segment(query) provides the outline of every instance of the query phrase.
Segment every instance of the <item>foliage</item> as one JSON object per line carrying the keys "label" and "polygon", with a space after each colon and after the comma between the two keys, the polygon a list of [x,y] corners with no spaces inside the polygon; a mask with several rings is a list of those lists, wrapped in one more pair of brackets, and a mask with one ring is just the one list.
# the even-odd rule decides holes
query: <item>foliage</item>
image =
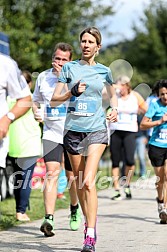
{"label": "foliage", "polygon": [[88,0],[59,0],[55,1],[47,0],[48,1],[40,0],[26,0],[28,1],[20,0],[1,0],[0,9],[0,30],[4,32],[10,36],[11,56],[18,62],[20,67],[23,69],[27,68],[31,71],[41,71],[51,66],[51,58],[52,52],[56,43],[62,41],[69,43],[74,47],[74,58],[78,53],[78,33],[87,26],[96,24],[96,20],[108,15],[112,14],[112,0],[110,0],[110,5],[103,5],[103,1],[101,0],[97,2]]}
{"label": "foliage", "polygon": [[153,0],[150,5],[144,12],[145,17],[141,20],[142,26],[142,30],[136,27],[134,29],[136,34],[134,39],[129,43],[128,49],[126,52],[126,57],[131,61],[132,65],[136,67],[138,71],[149,76],[144,81],[152,85],[158,79],[162,78],[166,78],[167,66],[167,25],[166,21],[167,11],[167,4],[161,1],[158,2]]}
{"label": "foliage", "polygon": [[129,41],[125,40],[115,45],[109,45],[106,50],[102,51],[99,57],[100,61],[104,64],[108,66],[115,60],[119,59],[123,59],[127,61],[132,65],[133,71],[132,86],[135,87],[140,83],[146,83],[152,86],[157,79],[166,78],[167,68],[167,25],[166,21],[167,11],[167,4],[163,1],[158,1],[152,0],[150,4],[144,11],[144,17],[140,21],[141,24],[140,27],[135,25],[133,27],[135,34],[134,39]]}
{"label": "foliage", "polygon": [[107,66],[111,66],[109,65],[115,60],[119,59],[123,59],[124,57],[122,52],[122,48],[121,45],[115,45],[117,46],[113,46],[102,50],[103,51],[99,54],[98,59],[99,62]]}
{"label": "foliage", "polygon": [[[69,43],[74,47],[74,59],[79,56],[79,49],[78,36],[81,30],[87,26],[97,25],[103,32],[107,30],[107,24],[102,25],[104,17],[113,15],[114,0],[110,0],[105,6],[102,0],[97,1],[93,0],[61,0],[54,1],[34,0],[0,0],[0,30],[9,35],[10,39],[11,56],[17,61],[21,69],[28,69],[34,72],[40,72],[47,68],[51,67],[51,58],[52,52],[56,43],[62,41]],[[142,82],[152,85],[157,79],[166,78],[167,66],[167,25],[166,21],[167,11],[167,2],[160,0],[161,1],[152,0],[150,4],[144,11],[144,15],[140,21],[141,27],[134,25],[135,36],[131,41],[125,40],[115,45],[111,45],[106,48],[102,48],[100,55],[96,59],[108,67],[114,60],[123,59],[129,62],[133,68],[133,75],[132,82],[134,87]]]}

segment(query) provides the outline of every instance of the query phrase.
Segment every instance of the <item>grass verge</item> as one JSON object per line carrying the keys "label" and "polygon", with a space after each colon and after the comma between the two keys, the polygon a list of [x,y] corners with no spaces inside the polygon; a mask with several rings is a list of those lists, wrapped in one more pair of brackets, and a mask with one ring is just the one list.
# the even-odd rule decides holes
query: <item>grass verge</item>
{"label": "grass verge", "polygon": [[[0,231],[5,230],[12,227],[20,224],[22,222],[17,221],[15,217],[16,212],[15,211],[15,201],[13,197],[9,198],[4,200],[5,201],[0,202]],[[36,189],[32,190],[30,198],[30,210],[27,210],[26,212],[32,221],[37,220],[43,218],[44,214],[43,194],[40,189]],[[56,203],[56,209],[64,209],[69,207],[69,196],[68,192],[69,191],[65,192],[66,200],[62,200],[58,199]]]}

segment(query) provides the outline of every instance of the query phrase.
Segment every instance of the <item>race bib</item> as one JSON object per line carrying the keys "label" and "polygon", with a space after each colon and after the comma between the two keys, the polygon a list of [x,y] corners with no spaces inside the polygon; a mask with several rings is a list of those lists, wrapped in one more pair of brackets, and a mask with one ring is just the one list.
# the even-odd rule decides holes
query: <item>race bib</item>
{"label": "race bib", "polygon": [[56,107],[50,107],[50,105],[47,105],[46,108],[46,118],[49,120],[60,120],[64,119],[64,118],[66,115],[66,108],[64,104],[62,104]]}
{"label": "race bib", "polygon": [[96,103],[97,103],[95,99],[91,98],[87,99],[81,99],[74,97],[74,98],[72,97],[70,101],[70,104],[68,108],[68,113],[70,113],[77,116],[84,116],[86,117],[94,115],[96,111]]}
{"label": "race bib", "polygon": [[162,130],[161,128],[158,134],[158,136],[155,140],[155,141],[165,143],[167,143],[167,129],[162,128]]}
{"label": "race bib", "polygon": [[137,115],[135,114],[129,114],[121,113],[121,112],[118,114],[119,118],[118,119],[119,123],[123,123],[130,124],[133,122],[136,122],[137,120]]}

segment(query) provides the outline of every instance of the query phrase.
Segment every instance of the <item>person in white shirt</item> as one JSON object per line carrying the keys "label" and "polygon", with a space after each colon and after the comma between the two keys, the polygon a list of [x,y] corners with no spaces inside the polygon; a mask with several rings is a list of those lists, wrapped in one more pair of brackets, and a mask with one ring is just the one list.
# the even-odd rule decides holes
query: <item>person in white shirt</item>
{"label": "person in white shirt", "polygon": [[[40,229],[44,234],[46,236],[54,236],[54,220],[53,215],[54,215],[56,199],[57,195],[57,186],[58,176],[60,172],[60,164],[62,160],[62,155],[64,151],[65,160],[65,165],[66,173],[68,180],[74,177],[71,166],[69,161],[68,156],[64,148],[63,142],[63,138],[64,124],[66,116],[66,105],[64,104],[57,107],[51,108],[49,104],[51,98],[58,79],[59,72],[60,72],[63,65],[67,62],[71,60],[72,56],[72,48],[69,44],[63,43],[58,43],[55,47],[52,59],[53,68],[47,70],[41,73],[38,77],[36,82],[35,89],[33,95],[33,105],[34,117],[39,121],[43,121],[41,113],[39,109],[41,104],[44,103],[44,115],[43,138],[43,150],[44,160],[46,164],[47,173],[47,177],[45,182],[44,193],[45,217]],[[70,182],[69,190],[71,203],[70,207],[71,211],[70,220],[70,227],[72,230],[76,230],[79,228],[81,220],[81,216],[77,197],[75,181]]]}
{"label": "person in white shirt", "polygon": [[[18,67],[16,62],[10,57],[0,53],[0,109],[0,167],[5,168],[6,164],[6,156],[7,156],[9,140],[7,135],[10,124],[15,120],[24,114],[28,111],[31,105],[31,97],[29,87],[28,87],[25,79],[21,74],[21,72]],[[16,98],[16,103],[13,108],[9,111],[7,101],[7,95],[8,95],[12,98]]]}

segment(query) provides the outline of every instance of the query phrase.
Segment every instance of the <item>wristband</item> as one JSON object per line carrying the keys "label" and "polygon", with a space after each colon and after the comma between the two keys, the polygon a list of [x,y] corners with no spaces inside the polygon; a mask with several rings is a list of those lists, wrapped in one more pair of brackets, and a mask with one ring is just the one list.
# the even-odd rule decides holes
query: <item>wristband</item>
{"label": "wristband", "polygon": [[71,94],[74,96],[78,97],[83,93],[79,93],[78,91],[79,81],[78,83],[74,85],[71,89]]}

